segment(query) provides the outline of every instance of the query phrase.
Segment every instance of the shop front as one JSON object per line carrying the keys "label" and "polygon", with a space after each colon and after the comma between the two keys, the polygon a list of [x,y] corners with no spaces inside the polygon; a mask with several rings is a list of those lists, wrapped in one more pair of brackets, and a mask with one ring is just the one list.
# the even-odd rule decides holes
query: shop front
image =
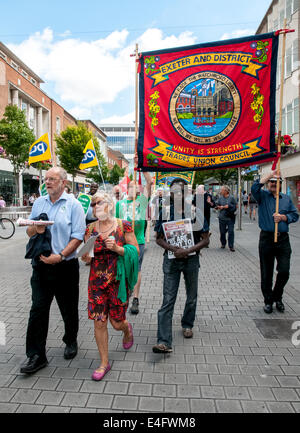
{"label": "shop front", "polygon": [[13,173],[7,171],[1,170],[0,171],[0,194],[3,198],[6,203],[6,207],[12,205],[14,197],[16,196],[15,178],[14,177]]}
{"label": "shop front", "polygon": [[293,176],[295,177],[286,178],[286,193],[289,195],[299,212],[300,210],[300,176]]}

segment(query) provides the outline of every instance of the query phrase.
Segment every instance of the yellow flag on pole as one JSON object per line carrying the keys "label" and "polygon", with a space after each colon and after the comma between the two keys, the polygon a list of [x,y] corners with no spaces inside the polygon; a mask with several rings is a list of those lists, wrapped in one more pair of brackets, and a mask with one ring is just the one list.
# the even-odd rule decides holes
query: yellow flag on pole
{"label": "yellow flag on pole", "polygon": [[42,161],[46,161],[51,160],[51,153],[48,134],[47,132],[46,134],[42,135],[39,139],[32,144],[29,149],[29,160],[28,158],[29,165],[36,162]]}
{"label": "yellow flag on pole", "polygon": [[92,139],[87,143],[87,144],[83,152],[84,154],[83,160],[81,162],[79,169],[82,170],[95,166],[98,166],[98,163]]}

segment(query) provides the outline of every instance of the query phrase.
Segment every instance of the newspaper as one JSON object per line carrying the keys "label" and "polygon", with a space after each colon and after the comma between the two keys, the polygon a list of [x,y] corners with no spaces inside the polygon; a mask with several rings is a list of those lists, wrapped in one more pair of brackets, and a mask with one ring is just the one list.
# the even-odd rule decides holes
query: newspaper
{"label": "newspaper", "polygon": [[[190,248],[194,246],[194,239],[191,221],[191,219],[183,219],[185,220],[172,221],[163,223],[163,227],[164,233],[166,240],[170,245],[180,247],[178,248],[186,249]],[[174,252],[168,251],[168,259],[175,259]],[[195,255],[195,252],[188,255]]]}
{"label": "newspaper", "polygon": [[17,222],[15,223],[19,226],[38,226],[42,225],[46,226],[53,225],[54,221],[35,220],[25,219],[22,218],[18,218]]}
{"label": "newspaper", "polygon": [[94,244],[98,236],[98,235],[94,236],[90,236],[86,243],[83,244],[79,250],[77,250],[76,257],[77,258],[82,257],[84,254],[89,253],[90,257],[94,257]]}

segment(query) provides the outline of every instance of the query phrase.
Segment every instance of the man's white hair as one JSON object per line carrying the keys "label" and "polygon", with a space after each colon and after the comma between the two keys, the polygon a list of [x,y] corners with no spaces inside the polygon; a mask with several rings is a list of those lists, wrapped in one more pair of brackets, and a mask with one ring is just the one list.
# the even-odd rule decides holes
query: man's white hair
{"label": "man's white hair", "polygon": [[66,170],[61,167],[55,166],[57,167],[53,167],[47,171],[53,170],[56,171],[59,175],[62,181],[63,180],[67,180],[67,174]]}

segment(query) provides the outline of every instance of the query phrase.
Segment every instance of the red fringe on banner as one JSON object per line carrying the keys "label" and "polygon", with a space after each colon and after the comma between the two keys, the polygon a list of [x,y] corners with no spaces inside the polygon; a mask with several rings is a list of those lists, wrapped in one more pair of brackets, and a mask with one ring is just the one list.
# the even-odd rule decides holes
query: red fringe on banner
{"label": "red fringe on banner", "polygon": [[276,157],[273,163],[272,167],[272,171],[276,170],[277,164],[281,156],[281,152],[277,152]]}

